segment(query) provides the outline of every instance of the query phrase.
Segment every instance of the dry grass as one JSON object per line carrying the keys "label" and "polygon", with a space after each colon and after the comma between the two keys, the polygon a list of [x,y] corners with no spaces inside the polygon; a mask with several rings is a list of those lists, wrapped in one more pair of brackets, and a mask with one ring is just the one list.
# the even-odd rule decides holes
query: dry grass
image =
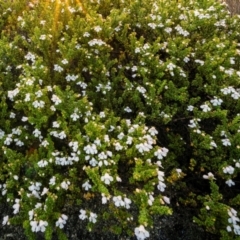
{"label": "dry grass", "polygon": [[227,3],[229,11],[233,14],[240,14],[240,0],[225,0],[226,4]]}

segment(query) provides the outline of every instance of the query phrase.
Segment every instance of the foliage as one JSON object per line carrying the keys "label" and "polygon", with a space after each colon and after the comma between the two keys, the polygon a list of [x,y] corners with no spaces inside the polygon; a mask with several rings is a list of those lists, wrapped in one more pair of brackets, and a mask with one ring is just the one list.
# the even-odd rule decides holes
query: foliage
{"label": "foliage", "polygon": [[35,239],[35,232],[44,232],[46,239],[50,239],[54,230],[64,239],[64,226],[68,219],[66,206],[79,206],[79,218],[87,223],[89,231],[103,221],[110,223],[109,230],[117,234],[124,233],[135,234],[138,239],[148,238],[154,214],[167,215],[179,207],[189,206],[195,209],[195,222],[223,239],[235,239],[240,233],[238,213],[240,197],[238,191],[240,162],[240,70],[239,17],[230,15],[223,4],[212,0],[195,1],[135,0],[110,1],[106,0],[81,2],[76,0],[26,1],[15,0],[13,4],[7,1],[1,2],[0,77],[0,94],[1,98],[0,131],[0,179],[1,201],[7,201],[13,208],[13,215],[4,217],[2,224],[22,224],[29,239]]}

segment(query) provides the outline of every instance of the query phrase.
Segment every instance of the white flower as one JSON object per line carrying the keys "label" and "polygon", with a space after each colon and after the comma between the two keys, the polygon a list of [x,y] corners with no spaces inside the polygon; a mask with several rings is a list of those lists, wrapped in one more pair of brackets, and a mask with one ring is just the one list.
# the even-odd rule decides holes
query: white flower
{"label": "white flower", "polygon": [[60,126],[60,125],[57,121],[53,121],[52,123],[52,127],[55,128],[59,128]]}
{"label": "white flower", "polygon": [[91,158],[90,162],[89,160],[90,165],[94,167],[98,165],[98,163],[96,159],[95,158]]}
{"label": "white flower", "polygon": [[46,194],[49,190],[48,188],[44,187],[42,192],[41,195],[42,196]]}
{"label": "white flower", "polygon": [[235,182],[230,179],[225,182],[229,187],[236,185],[235,184]]}
{"label": "white flower", "polygon": [[31,221],[30,223],[32,232],[38,232],[40,229],[38,225],[38,222],[36,221]]}
{"label": "white flower", "polygon": [[33,132],[34,137],[40,137],[41,135],[41,131],[37,129],[36,128]]}
{"label": "white flower", "polygon": [[34,182],[36,183],[31,182],[31,184],[28,188],[30,192],[31,190],[31,196],[33,196],[40,199],[39,191],[42,184],[39,182]]}
{"label": "white flower", "polygon": [[194,107],[195,106],[190,105],[187,107],[187,111],[193,111]]}
{"label": "white flower", "polygon": [[64,70],[62,67],[56,64],[54,64],[54,71],[61,72]]}
{"label": "white flower", "polygon": [[210,144],[211,147],[213,147],[217,148],[217,146],[215,142],[216,141],[211,141]]}
{"label": "white flower", "polygon": [[65,64],[64,65],[68,63],[68,60],[67,59],[63,59],[61,62],[63,63],[61,64]]}
{"label": "white flower", "polygon": [[169,150],[167,148],[163,147],[164,148],[160,148],[154,153],[154,157],[155,155],[158,159],[162,160],[160,159],[163,159],[163,157],[166,157]]}
{"label": "white flower", "polygon": [[223,100],[219,98],[215,97],[213,97],[215,98],[209,101],[211,102],[213,106],[220,106],[222,104]]}
{"label": "white flower", "polygon": [[182,170],[180,169],[176,169],[176,171],[178,174],[178,176],[180,176],[182,172]]}
{"label": "white flower", "polygon": [[18,213],[20,208],[20,204],[18,203],[20,203],[20,199],[15,199],[15,204],[13,205],[13,209],[14,209],[13,213],[16,214]]}
{"label": "white flower", "polygon": [[165,203],[170,204],[170,198],[169,198],[165,196],[163,196],[163,199]]}
{"label": "white flower", "polygon": [[138,90],[140,93],[145,94],[146,93],[146,89],[144,87],[140,86],[139,86],[135,89]]}
{"label": "white flower", "polygon": [[21,141],[17,139],[14,139],[15,143],[16,141],[16,146],[21,146],[19,147],[24,146],[24,143]]}
{"label": "white flower", "polygon": [[97,154],[98,151],[96,145],[95,144],[89,145],[91,144],[88,145],[84,147],[84,151],[88,154],[93,154],[91,155],[96,154]]}
{"label": "white flower", "polygon": [[230,68],[230,69],[224,71],[224,73],[230,76],[232,76],[234,73],[234,69]]}
{"label": "white flower", "polygon": [[117,183],[118,182],[122,182],[122,180],[118,175],[116,178]]}
{"label": "white flower", "polygon": [[35,206],[36,210],[37,209],[42,207],[42,203],[37,203]]}
{"label": "white flower", "polygon": [[235,162],[235,167],[240,168],[240,163],[238,161],[236,164]]}
{"label": "white flower", "polygon": [[79,81],[77,84],[78,85],[82,88],[85,89],[87,88],[87,84],[84,82]]}
{"label": "white flower", "polygon": [[227,226],[227,228],[226,228],[228,232],[231,232],[232,230],[231,226]]}
{"label": "white flower", "polygon": [[4,217],[2,223],[3,226],[7,224],[9,224],[9,216],[8,215]]}
{"label": "white flower", "polygon": [[230,58],[230,63],[233,64],[235,64],[235,58],[233,57]]}
{"label": "white flower", "polygon": [[200,64],[202,67],[204,65],[204,61],[197,59],[196,58],[195,62]]}
{"label": "white flower", "polygon": [[55,104],[56,105],[60,104],[62,101],[57,95],[53,94],[51,99]]}
{"label": "white flower", "polygon": [[89,37],[91,35],[87,32],[86,32],[82,35],[85,37]]}
{"label": "white flower", "polygon": [[100,112],[99,115],[100,118],[105,118],[106,116],[104,112]]}
{"label": "white flower", "polygon": [[203,112],[207,112],[211,111],[211,108],[206,104],[204,104],[199,107],[201,108]]}
{"label": "white flower", "polygon": [[187,125],[191,128],[196,128],[198,123],[197,124],[197,120],[195,119],[191,119],[190,122],[191,123]]}
{"label": "white flower", "polygon": [[35,190],[39,191],[42,184],[39,182],[32,183],[31,181],[31,186],[28,187],[29,191],[34,191]]}
{"label": "white flower", "polygon": [[49,163],[45,160],[41,160],[38,162],[38,166],[42,168],[43,167],[47,166],[48,164]]}
{"label": "white flower", "polygon": [[28,92],[25,96],[24,102],[25,101],[26,102],[30,101],[30,94]]}
{"label": "white flower", "polygon": [[134,66],[131,68],[132,72],[136,72],[138,68],[137,66]]}
{"label": "white flower", "polygon": [[1,185],[0,183],[0,190],[2,187],[2,194],[3,196],[7,193],[6,184]]}
{"label": "white flower", "polygon": [[86,211],[86,210],[81,209],[80,212],[81,214],[79,216],[80,219],[83,220],[87,218]]}
{"label": "white flower", "polygon": [[164,173],[163,171],[157,171],[158,173],[158,180],[163,182],[164,180],[164,178],[163,178],[165,174]]}
{"label": "white flower", "polygon": [[51,111],[55,112],[56,110],[55,106],[51,105],[53,106],[50,107]]}
{"label": "white flower", "polygon": [[158,132],[155,127],[151,127],[148,131],[149,131],[150,135],[154,136],[158,134]]}
{"label": "white flower", "polygon": [[176,65],[170,62],[166,67],[169,68],[167,69],[171,71],[175,69],[173,68],[176,68]]}
{"label": "white flower", "polygon": [[13,176],[14,180],[16,180],[16,181],[20,178],[16,175]]}
{"label": "white flower", "polygon": [[99,32],[103,29],[99,26],[96,26],[93,28],[96,32]]}
{"label": "white flower", "polygon": [[130,136],[128,136],[127,139],[126,144],[131,145],[133,140],[134,139]]}
{"label": "white flower", "polygon": [[49,184],[50,185],[55,185],[56,183],[56,177],[54,176],[50,179]]}
{"label": "white flower", "polygon": [[1,139],[5,136],[5,132],[1,129],[0,130],[0,139]]}
{"label": "white flower", "polygon": [[101,177],[101,182],[102,180],[105,184],[109,185],[112,180],[113,182],[113,177],[111,176],[107,173],[105,173],[105,175]]}
{"label": "white flower", "polygon": [[50,92],[52,91],[52,86],[47,86],[47,91]]}
{"label": "white flower", "polygon": [[5,140],[4,143],[6,145],[10,145],[13,140],[12,138],[12,134],[9,134]]}
{"label": "white flower", "polygon": [[87,43],[91,46],[98,45],[99,46],[106,45],[106,43],[100,39],[94,39],[92,40],[91,40]]}
{"label": "white flower", "polygon": [[66,138],[66,135],[64,131],[63,131],[58,134],[58,138],[62,139]]}
{"label": "white flower", "polygon": [[154,201],[154,198],[152,194],[149,195],[148,203],[151,207]]}
{"label": "white flower", "polygon": [[101,196],[102,194],[102,204],[106,204],[107,202],[110,198],[110,196],[107,197],[106,195],[102,193]]}
{"label": "white flower", "polygon": [[203,175],[203,178],[206,179],[215,179],[213,174],[210,172],[209,171],[208,175]]}
{"label": "white flower", "polygon": [[149,237],[150,236],[149,232],[145,229],[143,225],[138,226],[140,227],[135,228],[135,232],[134,230],[136,236],[138,240],[143,240]]}
{"label": "white flower", "polygon": [[24,115],[21,120],[24,122],[26,122],[28,119],[28,117],[24,117]]}
{"label": "white flower", "polygon": [[43,108],[45,104],[45,102],[41,100],[39,101],[35,100],[32,104],[35,108]]}
{"label": "white flower", "polygon": [[227,137],[226,132],[225,131],[221,131],[220,135],[223,136]]}
{"label": "white flower", "polygon": [[82,183],[82,187],[87,191],[93,187],[89,184],[89,180],[87,180],[83,185]]}
{"label": "white flower", "polygon": [[189,32],[185,30],[179,25],[178,24],[175,28],[178,32],[179,34],[185,36],[185,37],[189,35]]}
{"label": "white flower", "polygon": [[22,131],[19,127],[17,128],[13,128],[12,130],[12,134],[19,135],[21,135]]}
{"label": "white flower", "polygon": [[186,63],[188,63],[190,60],[190,58],[188,57],[184,57],[183,61]]}
{"label": "white flower", "polygon": [[108,156],[107,155],[106,153],[102,152],[98,154],[98,158],[101,160],[106,160]]}
{"label": "white flower", "polygon": [[45,40],[46,39],[46,35],[41,35],[39,39],[41,40]]}
{"label": "white flower", "polygon": [[159,191],[164,192],[166,187],[166,186],[163,182],[159,181],[159,183],[157,187]]}
{"label": "white flower", "polygon": [[123,149],[123,146],[118,142],[114,143],[114,144],[116,151],[119,151]]}
{"label": "white flower", "polygon": [[122,140],[124,136],[125,136],[123,132],[122,132],[116,137],[121,140]]}
{"label": "white flower", "polygon": [[234,91],[231,95],[232,98],[236,100],[238,100],[240,98],[240,94],[236,91]]}
{"label": "white flower", "polygon": [[96,221],[97,217],[97,214],[90,212],[89,221],[93,223],[96,223],[97,219]]}
{"label": "white flower", "polygon": [[149,152],[150,150],[151,148],[152,150],[152,146],[146,142],[145,143],[141,143],[136,145],[137,150],[141,153],[145,152]]}
{"label": "white flower", "polygon": [[32,232],[37,232],[42,231],[40,232],[45,232],[46,228],[48,225],[49,224],[45,221],[41,220],[39,222],[37,221],[31,221],[30,223]]}
{"label": "white flower", "polygon": [[64,228],[64,224],[65,225],[68,218],[66,215],[62,214],[61,217],[60,216],[56,222],[56,227],[59,227],[60,229]]}
{"label": "white flower", "polygon": [[221,89],[221,92],[225,95],[230,94],[235,92],[235,89],[233,87],[229,86],[229,87]]}
{"label": "white flower", "polygon": [[14,119],[16,115],[15,113],[11,112],[9,117]]}
{"label": "white flower", "polygon": [[27,60],[31,60],[33,63],[35,60],[35,55],[30,52],[28,52],[26,56],[25,54],[25,59]]}
{"label": "white flower", "polygon": [[73,149],[74,152],[77,152],[78,150],[78,142],[76,141],[72,141],[74,142],[69,142],[69,146]]}
{"label": "white flower", "polygon": [[226,138],[227,139],[223,139],[221,140],[223,145],[226,146],[231,146],[231,144],[230,140]]}
{"label": "white flower", "polygon": [[127,107],[124,108],[124,111],[129,113],[132,112],[132,109],[127,106]]}
{"label": "white flower", "polygon": [[70,184],[70,182],[68,181],[64,181],[61,183],[61,187],[66,190],[67,190]]}
{"label": "white flower", "polygon": [[98,145],[96,146],[101,146],[101,142],[99,138],[98,137],[95,141],[94,139],[94,144]]}
{"label": "white flower", "polygon": [[27,79],[26,81],[26,85],[31,86],[33,85],[35,79],[33,78],[31,79]]}
{"label": "white flower", "polygon": [[233,174],[235,169],[231,166],[226,166],[228,167],[224,167],[223,170],[223,171],[226,175],[227,173],[231,175],[232,174]]}
{"label": "white flower", "polygon": [[70,81],[75,81],[78,77],[78,75],[72,75],[68,74],[65,79],[69,82]]}
{"label": "white flower", "polygon": [[125,197],[124,200],[125,205],[126,209],[129,209],[130,207],[131,201],[132,203],[131,199]]}
{"label": "white flower", "polygon": [[123,201],[121,196],[114,196],[113,199],[114,203],[116,207],[125,206],[125,202]]}
{"label": "white flower", "polygon": [[148,23],[148,25],[150,28],[155,29],[157,25],[154,23]]}
{"label": "white flower", "polygon": [[165,32],[170,33],[172,32],[172,28],[168,27],[164,29]]}
{"label": "white flower", "polygon": [[34,215],[34,210],[30,210],[28,213],[29,216],[29,220],[32,220]]}
{"label": "white flower", "polygon": [[140,53],[141,51],[139,47],[138,46],[135,50],[135,53]]}
{"label": "white flower", "polygon": [[45,232],[47,225],[48,227],[48,222],[41,220],[39,222],[39,227],[41,232]]}

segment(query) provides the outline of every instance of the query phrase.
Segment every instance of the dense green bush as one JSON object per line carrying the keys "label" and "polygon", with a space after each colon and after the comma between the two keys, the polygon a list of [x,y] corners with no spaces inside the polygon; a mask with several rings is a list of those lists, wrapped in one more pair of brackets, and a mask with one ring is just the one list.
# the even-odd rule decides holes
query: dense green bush
{"label": "dense green bush", "polygon": [[106,222],[108,230],[116,234],[125,233],[130,235],[135,234],[138,239],[148,238],[153,222],[153,215],[167,215],[179,208],[190,207],[194,209],[194,221],[208,231],[224,239],[237,239],[240,232],[238,213],[240,203],[239,186],[240,156],[240,50],[239,38],[240,18],[227,13],[226,6],[214,0],[189,1],[145,0],[100,0],[82,1],[74,0],[16,1],[1,1],[0,78],[1,113],[0,118],[0,180],[1,202],[6,202],[13,207],[12,215],[3,217],[2,224],[22,224],[29,239],[35,239],[35,232],[44,232],[46,239],[51,239],[52,233],[56,231],[61,239],[65,239],[64,226],[68,219],[66,206],[79,206],[79,219],[88,222],[87,227],[92,230],[95,224]]}

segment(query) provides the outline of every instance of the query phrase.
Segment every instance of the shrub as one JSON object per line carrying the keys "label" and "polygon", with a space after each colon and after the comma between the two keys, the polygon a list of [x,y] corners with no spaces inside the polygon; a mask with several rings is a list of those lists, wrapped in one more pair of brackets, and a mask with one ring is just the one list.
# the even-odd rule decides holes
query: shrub
{"label": "shrub", "polygon": [[239,17],[229,15],[224,5],[212,0],[196,1],[126,1],[85,1],[88,2],[51,0],[45,1],[3,3],[0,10],[3,17],[0,24],[1,32],[0,48],[1,114],[0,142],[1,146],[0,177],[1,198],[13,207],[13,215],[4,217],[2,224],[22,224],[28,239],[35,239],[35,232],[44,232],[46,239],[51,239],[53,232],[57,232],[60,239],[65,239],[64,226],[68,219],[66,207],[79,206],[79,219],[87,222],[88,229],[92,230],[96,224],[105,221],[110,231],[116,234],[123,232],[141,239],[148,238],[154,215],[166,215],[180,207],[193,207],[195,215],[194,222],[224,239],[234,239],[240,232],[238,213],[239,206],[238,179],[240,164],[240,109],[239,96],[240,76],[239,63],[240,59],[239,40]]}

